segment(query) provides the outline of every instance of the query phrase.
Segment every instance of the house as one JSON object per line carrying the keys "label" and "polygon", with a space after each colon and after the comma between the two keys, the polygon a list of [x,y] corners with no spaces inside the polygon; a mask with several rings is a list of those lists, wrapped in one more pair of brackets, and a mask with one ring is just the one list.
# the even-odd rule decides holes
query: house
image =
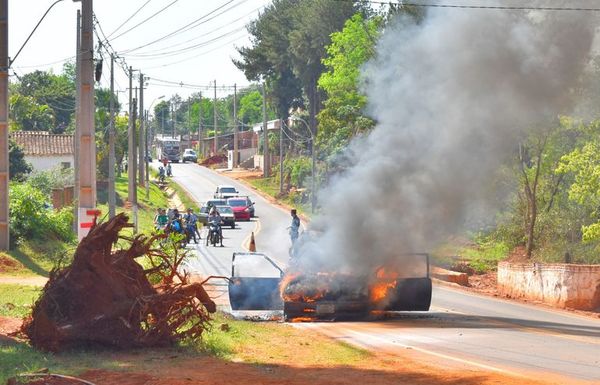
{"label": "house", "polygon": [[31,164],[34,171],[40,171],[52,169],[58,167],[63,167],[68,168],[73,167],[74,161],[74,142],[73,135],[61,134],[52,134],[46,131],[16,131],[10,133],[10,137],[17,145],[23,149],[25,160]]}

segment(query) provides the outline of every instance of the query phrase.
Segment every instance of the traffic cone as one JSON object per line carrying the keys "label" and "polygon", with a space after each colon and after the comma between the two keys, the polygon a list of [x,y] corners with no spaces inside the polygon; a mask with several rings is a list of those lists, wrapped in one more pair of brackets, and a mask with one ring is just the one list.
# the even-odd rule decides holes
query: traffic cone
{"label": "traffic cone", "polygon": [[253,233],[252,231],[249,246],[249,251],[252,252],[256,252],[256,247],[254,235],[254,231]]}

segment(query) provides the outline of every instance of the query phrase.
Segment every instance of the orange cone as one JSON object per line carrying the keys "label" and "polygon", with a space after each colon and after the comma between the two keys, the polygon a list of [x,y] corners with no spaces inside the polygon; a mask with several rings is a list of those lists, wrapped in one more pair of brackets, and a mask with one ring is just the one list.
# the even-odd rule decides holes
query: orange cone
{"label": "orange cone", "polygon": [[249,251],[252,252],[256,252],[256,247],[254,235],[254,231],[253,233],[252,231],[249,246]]}

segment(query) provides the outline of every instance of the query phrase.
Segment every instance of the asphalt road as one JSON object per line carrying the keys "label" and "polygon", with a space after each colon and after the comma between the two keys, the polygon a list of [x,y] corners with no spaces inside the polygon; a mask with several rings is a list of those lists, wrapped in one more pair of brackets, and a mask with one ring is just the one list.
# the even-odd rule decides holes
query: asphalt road
{"label": "asphalt road", "polygon": [[[408,348],[417,357],[444,366],[497,371],[537,378],[557,375],[558,383],[574,383],[578,381],[600,384],[600,320],[534,306],[468,293],[443,286],[434,286],[431,311],[421,313],[398,313],[389,318],[365,322],[305,323],[295,325],[301,328],[313,329],[356,345],[389,352],[406,352]],[[235,230],[224,230],[226,248],[219,248],[191,245],[198,253],[188,264],[189,271],[203,275],[229,275],[231,268],[231,256],[234,251],[241,251],[251,232],[255,230],[257,250],[265,252],[284,267],[290,242],[286,229],[290,221],[289,214],[227,177],[192,164],[174,164],[173,169],[174,179],[188,190],[197,201],[201,202],[211,197],[218,183],[233,185],[243,194],[248,194],[255,203],[257,218],[250,222],[240,222]],[[227,307],[226,285],[221,283],[213,293],[222,307]]]}

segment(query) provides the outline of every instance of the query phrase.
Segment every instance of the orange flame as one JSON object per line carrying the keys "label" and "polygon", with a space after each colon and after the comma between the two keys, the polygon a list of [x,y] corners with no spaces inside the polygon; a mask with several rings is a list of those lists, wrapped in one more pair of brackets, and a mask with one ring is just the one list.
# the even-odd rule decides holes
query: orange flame
{"label": "orange flame", "polygon": [[376,281],[370,285],[370,298],[371,302],[379,303],[385,300],[388,296],[390,290],[396,288],[397,284],[398,272],[391,270],[387,270],[383,267],[379,267],[375,273]]}

